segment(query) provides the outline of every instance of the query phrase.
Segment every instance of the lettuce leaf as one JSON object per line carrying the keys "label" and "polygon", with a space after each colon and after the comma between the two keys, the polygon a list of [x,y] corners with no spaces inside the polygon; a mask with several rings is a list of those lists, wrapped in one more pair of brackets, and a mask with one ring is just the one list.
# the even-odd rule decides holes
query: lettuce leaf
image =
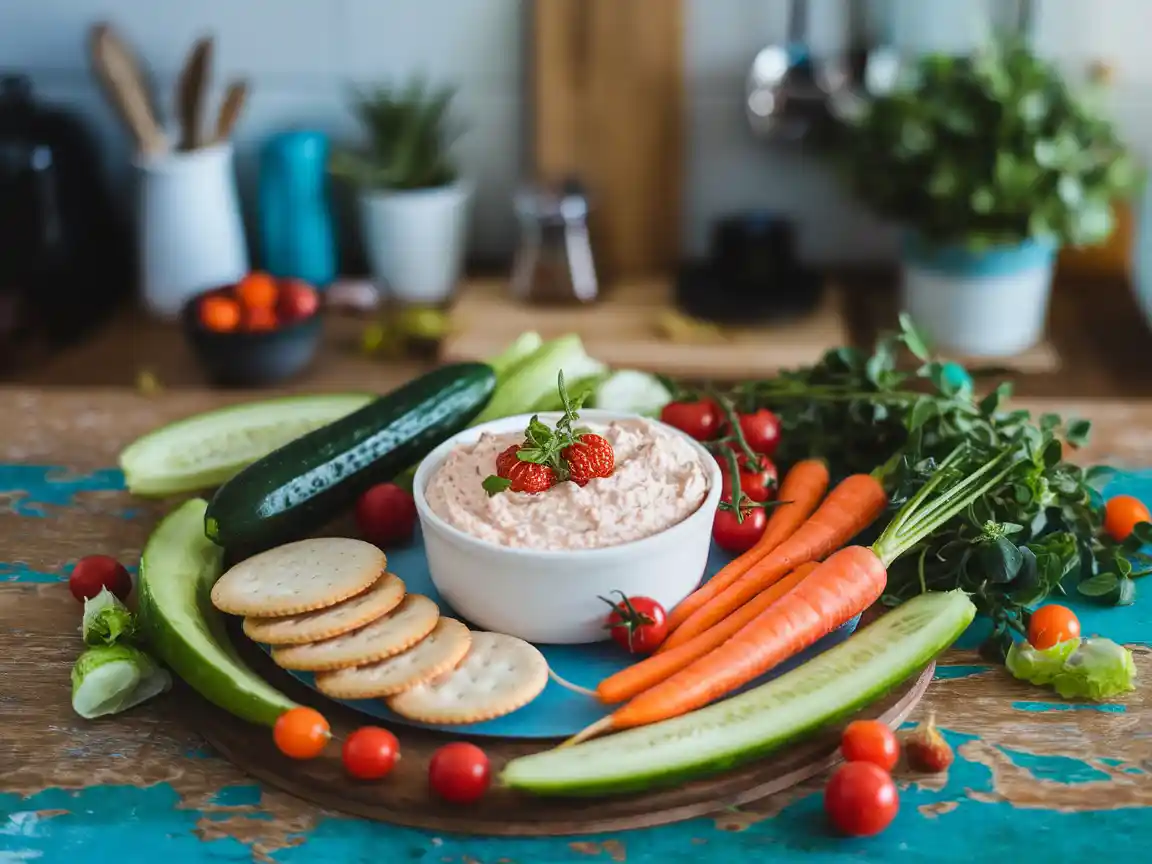
{"label": "lettuce leaf", "polygon": [[83,641],[88,646],[103,646],[116,644],[120,640],[131,640],[136,630],[136,623],[132,614],[117,597],[104,587],[97,596],[85,600],[81,629]]}
{"label": "lettuce leaf", "polygon": [[1049,649],[1038,650],[1025,642],[1014,643],[1006,658],[1007,668],[1014,677],[1041,686],[1050,686],[1063,698],[1084,698],[1100,701],[1135,689],[1136,670],[1131,651],[1109,639],[1076,639],[1061,642]]}

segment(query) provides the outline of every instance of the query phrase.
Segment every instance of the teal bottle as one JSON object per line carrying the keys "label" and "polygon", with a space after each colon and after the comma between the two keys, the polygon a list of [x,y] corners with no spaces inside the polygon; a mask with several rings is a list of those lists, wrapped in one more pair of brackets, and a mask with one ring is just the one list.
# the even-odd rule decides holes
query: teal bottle
{"label": "teal bottle", "polygon": [[336,253],[329,190],[327,166],[330,146],[327,136],[319,131],[303,131],[281,132],[268,140],[262,149],[259,169],[258,210],[259,239],[264,269],[276,277],[301,279],[322,290],[336,278]]}

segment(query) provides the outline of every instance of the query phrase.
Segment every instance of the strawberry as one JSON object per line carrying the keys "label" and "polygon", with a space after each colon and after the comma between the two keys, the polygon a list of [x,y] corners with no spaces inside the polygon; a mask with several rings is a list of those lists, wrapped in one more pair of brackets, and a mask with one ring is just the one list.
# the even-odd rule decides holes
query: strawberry
{"label": "strawberry", "polygon": [[546,491],[556,484],[558,479],[555,472],[550,466],[517,460],[511,467],[508,474],[509,490],[513,492],[521,492],[529,494],[536,494]]}
{"label": "strawberry", "polygon": [[496,476],[503,478],[508,478],[512,467],[518,462],[517,453],[521,449],[521,445],[512,445],[500,453],[496,459]]}
{"label": "strawberry", "polygon": [[602,478],[611,476],[614,470],[614,452],[610,442],[601,436],[593,433],[583,433],[577,437],[575,443],[562,450],[560,455],[568,465],[569,479],[582,487],[593,478]]}
{"label": "strawberry", "polygon": [[533,415],[525,430],[522,444],[509,446],[496,457],[496,474],[483,478],[482,487],[491,496],[507,491],[537,494],[569,479],[583,487],[593,477],[609,477],[614,471],[614,454],[610,443],[601,436],[576,428],[577,412],[586,394],[571,400],[566,392],[562,370],[557,377],[558,391],[563,408],[563,415],[552,428]]}

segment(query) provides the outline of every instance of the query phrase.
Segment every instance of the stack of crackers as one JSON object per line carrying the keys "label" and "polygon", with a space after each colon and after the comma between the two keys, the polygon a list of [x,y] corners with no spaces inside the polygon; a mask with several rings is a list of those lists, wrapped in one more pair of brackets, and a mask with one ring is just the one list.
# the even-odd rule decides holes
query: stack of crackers
{"label": "stack of crackers", "polygon": [[219,578],[211,593],[212,604],[225,613],[244,616],[243,630],[252,640],[272,646],[271,657],[283,669],[314,672],[316,689],[335,699],[383,699],[394,713],[418,722],[455,725],[481,722],[512,712],[533,700],[546,686],[549,667],[537,648],[515,637],[489,632],[475,632],[456,619],[441,616],[436,603],[424,595],[407,593],[403,580],[386,570],[387,558],[375,545],[349,538],[321,538],[288,543],[238,563]]}

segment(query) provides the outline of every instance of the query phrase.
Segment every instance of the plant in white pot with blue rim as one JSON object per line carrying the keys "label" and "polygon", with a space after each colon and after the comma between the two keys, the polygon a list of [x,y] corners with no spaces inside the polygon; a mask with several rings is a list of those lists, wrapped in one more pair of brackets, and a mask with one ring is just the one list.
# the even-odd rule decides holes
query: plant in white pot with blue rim
{"label": "plant in white pot with blue rim", "polygon": [[896,89],[872,100],[848,131],[845,164],[851,189],[866,206],[903,227],[903,308],[940,346],[972,356],[1011,356],[1032,346],[1043,336],[1055,256],[1060,247],[1092,245],[1105,241],[1113,230],[1113,204],[1137,190],[1141,173],[1113,127],[1086,99],[1072,92],[1057,68],[1019,43],[998,42],[969,56],[924,55]]}
{"label": "plant in white pot with blue rim", "polygon": [[393,298],[411,304],[438,304],[450,298],[462,271],[472,185],[461,178],[450,148],[460,131],[449,113],[455,90],[449,87],[429,87],[423,78],[415,78],[401,89],[384,86],[354,94],[353,107],[368,137],[363,147],[338,151],[332,158],[332,172],[358,187],[361,228],[367,255],[375,279]]}

